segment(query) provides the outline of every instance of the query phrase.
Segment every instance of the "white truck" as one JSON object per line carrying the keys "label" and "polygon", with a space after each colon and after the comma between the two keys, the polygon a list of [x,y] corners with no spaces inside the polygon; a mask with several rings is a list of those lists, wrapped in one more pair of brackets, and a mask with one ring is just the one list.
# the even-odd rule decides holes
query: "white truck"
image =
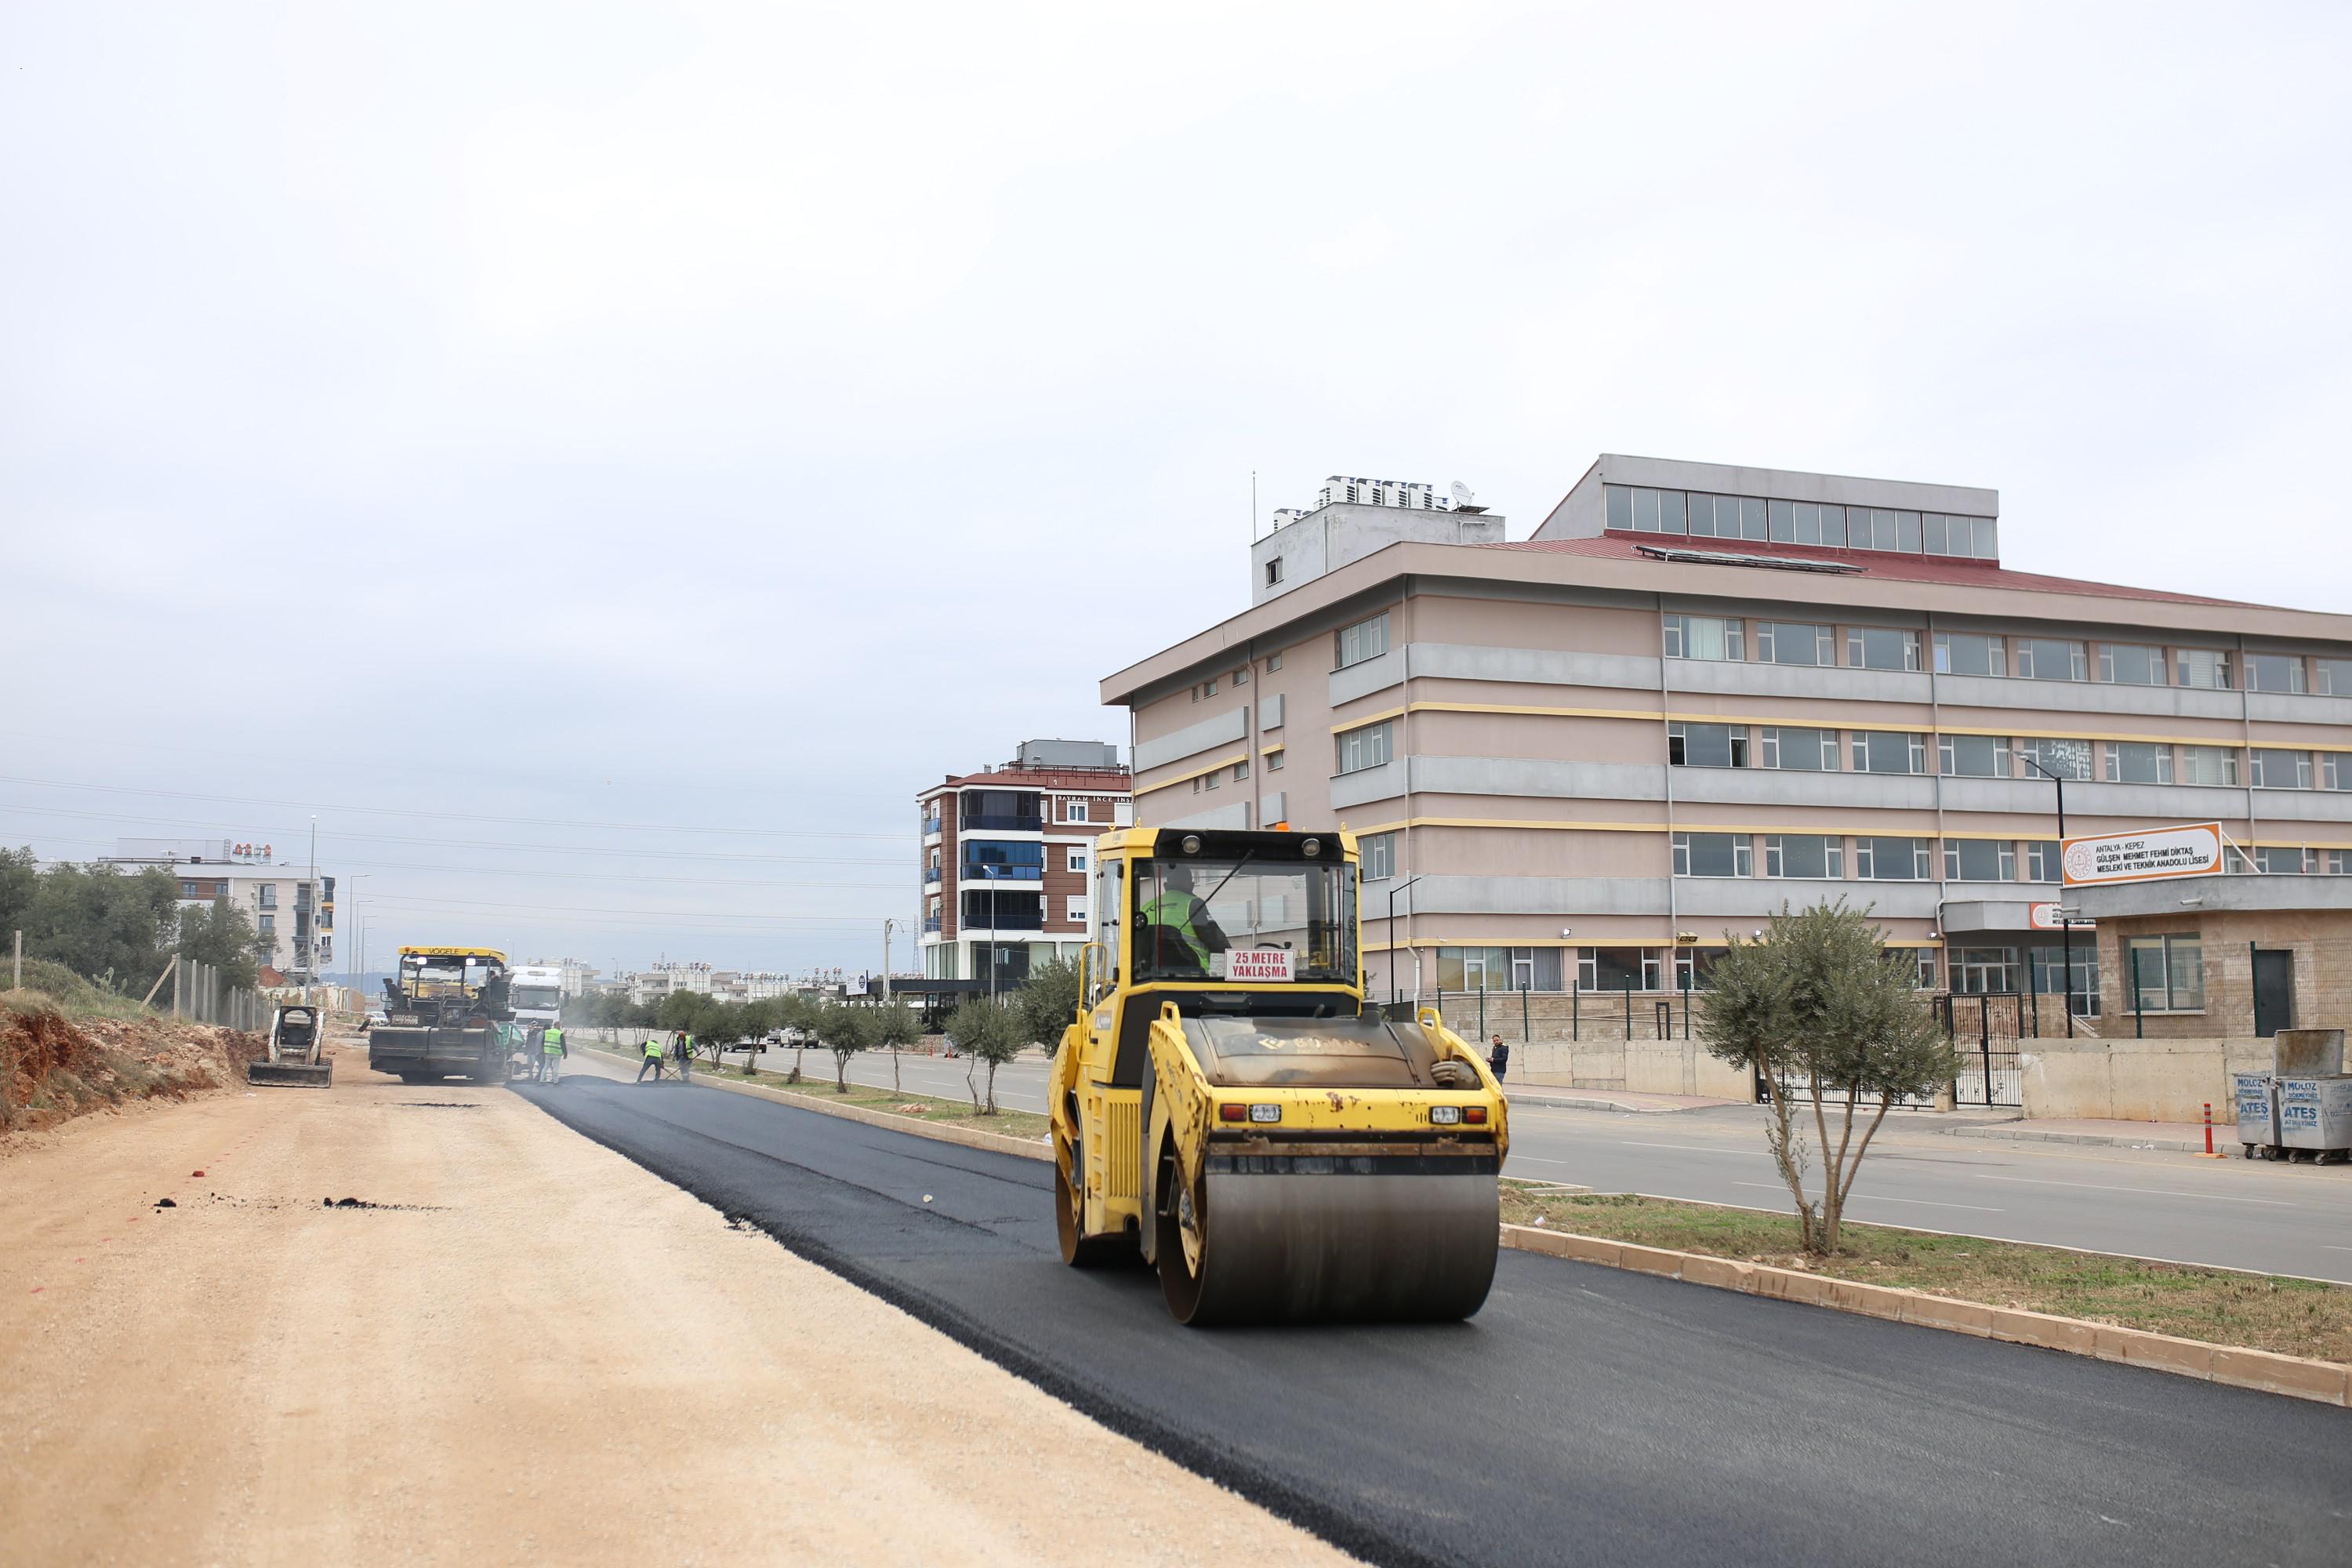
{"label": "white truck", "polygon": [[553,966],[519,965],[509,973],[509,1002],[515,1025],[524,1029],[541,1029],[558,1021],[563,995],[562,969]]}

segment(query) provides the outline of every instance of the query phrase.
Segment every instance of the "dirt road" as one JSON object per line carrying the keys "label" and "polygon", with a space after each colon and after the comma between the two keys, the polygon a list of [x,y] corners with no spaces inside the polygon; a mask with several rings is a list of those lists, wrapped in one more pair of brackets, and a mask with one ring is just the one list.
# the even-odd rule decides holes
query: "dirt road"
{"label": "dirt road", "polygon": [[1324,1544],[1099,1426],[938,1334],[564,1128],[509,1093],[453,1083],[416,1089],[361,1071],[345,1050],[331,1090],[268,1089],[84,1121],[0,1159],[0,1560],[23,1563],[1192,1563],[1234,1552],[1276,1563],[1346,1562]]}

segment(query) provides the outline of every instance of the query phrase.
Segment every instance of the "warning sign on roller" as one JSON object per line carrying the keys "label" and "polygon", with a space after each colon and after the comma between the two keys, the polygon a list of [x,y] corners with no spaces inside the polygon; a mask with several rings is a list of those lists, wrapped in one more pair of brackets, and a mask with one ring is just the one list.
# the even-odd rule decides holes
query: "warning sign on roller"
{"label": "warning sign on roller", "polygon": [[1233,982],[1248,983],[1287,984],[1293,981],[1292,952],[1284,949],[1230,950],[1225,955],[1225,978]]}
{"label": "warning sign on roller", "polygon": [[2220,874],[2222,868],[2223,836],[2219,822],[2179,826],[2133,832],[2066,838],[2062,850],[2063,877],[2066,886],[2126,882]]}

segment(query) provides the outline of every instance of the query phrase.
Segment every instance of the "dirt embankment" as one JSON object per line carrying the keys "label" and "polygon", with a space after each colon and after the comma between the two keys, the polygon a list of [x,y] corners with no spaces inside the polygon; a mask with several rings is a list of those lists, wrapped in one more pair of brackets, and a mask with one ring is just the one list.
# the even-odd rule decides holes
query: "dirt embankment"
{"label": "dirt embankment", "polygon": [[246,1064],[263,1053],[258,1036],[165,1017],[75,1016],[45,992],[0,991],[0,1135],[50,1126],[85,1112],[148,1098],[178,1099],[241,1080]]}

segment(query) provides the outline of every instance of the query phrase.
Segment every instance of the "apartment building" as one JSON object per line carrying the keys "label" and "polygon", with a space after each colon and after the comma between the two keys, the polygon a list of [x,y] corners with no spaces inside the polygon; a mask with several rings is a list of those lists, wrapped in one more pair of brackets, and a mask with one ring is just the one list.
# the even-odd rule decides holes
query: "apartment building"
{"label": "apartment building", "polygon": [[1894,944],[1914,952],[1922,986],[2074,994],[2083,1014],[2099,1010],[2095,945],[2076,938],[2071,986],[2060,953],[2059,795],[2070,834],[2221,820],[2241,871],[2332,877],[2352,865],[2352,617],[2011,571],[1996,490],[1610,455],[1598,459],[1528,541],[1342,540],[1324,571],[1295,559],[1277,595],[1104,680],[1102,700],[1131,710],[1138,821],[1149,826],[1348,825],[1363,837],[1365,936],[1373,984],[1417,994],[1463,988],[1665,992],[1697,984],[1730,936],[1757,932],[1772,910],[1829,896],[1872,906]]}
{"label": "apartment building", "polygon": [[179,904],[184,909],[226,901],[246,912],[260,940],[259,963],[299,984],[309,984],[334,963],[335,877],[314,875],[308,868],[289,865],[277,858],[273,846],[229,840],[118,838],[116,853],[100,862],[132,869],[163,868],[180,879]]}
{"label": "apartment building", "polygon": [[922,973],[929,980],[994,979],[1001,987],[1020,984],[1033,962],[1074,956],[1086,939],[1094,838],[1132,820],[1131,777],[1114,743],[1031,740],[1021,744],[1013,762],[980,773],[948,776],[919,795],[921,837],[920,884]]}

